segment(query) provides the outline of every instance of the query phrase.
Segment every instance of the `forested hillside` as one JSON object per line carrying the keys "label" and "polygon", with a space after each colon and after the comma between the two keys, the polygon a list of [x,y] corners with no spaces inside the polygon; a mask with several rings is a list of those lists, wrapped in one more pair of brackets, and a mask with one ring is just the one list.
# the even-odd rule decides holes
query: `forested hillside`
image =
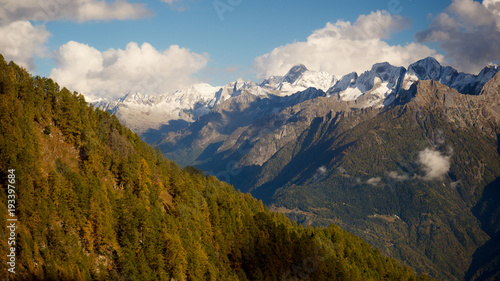
{"label": "forested hillside", "polygon": [[303,227],[292,222],[283,215],[270,212],[263,204],[249,195],[237,191],[231,186],[190,167],[183,169],[140,140],[138,136],[120,124],[116,117],[87,105],[83,96],[60,87],[50,79],[34,77],[12,62],[7,64],[0,55],[0,220],[6,225],[8,220],[7,191],[9,175],[15,175],[16,212],[17,226],[15,240],[16,256],[15,273],[8,272],[7,255],[11,250],[7,242],[10,232],[6,227],[0,228],[0,277],[12,280],[379,280],[408,280],[425,279],[393,259],[386,258],[362,240],[333,225],[327,228]]}
{"label": "forested hillside", "polygon": [[[500,74],[494,66],[485,67],[482,73],[489,73],[481,83],[471,83],[467,87],[475,90],[462,93],[429,77],[426,73],[443,73],[443,83],[449,80],[436,61],[428,59],[417,63],[409,69],[417,69],[423,79],[412,83],[409,75],[405,80],[398,70],[392,80],[380,74],[385,69],[399,70],[386,64],[379,64],[361,80],[368,84],[382,79],[407,83],[408,88],[401,87],[385,99],[391,103],[384,106],[365,106],[371,100],[369,92],[352,101],[345,101],[331,89],[327,94],[314,88],[285,97],[294,103],[275,102],[284,98],[253,97],[253,93],[247,92],[222,103],[183,130],[165,135],[162,143],[158,144],[168,157],[215,175],[221,180],[230,181],[235,187],[260,199],[273,210],[283,212],[290,218],[301,223],[322,226],[335,224],[362,238],[388,255],[402,261],[416,270],[444,280],[494,280],[499,274],[500,259],[498,210],[500,167],[499,141],[500,127]],[[425,72],[421,65],[436,65]],[[436,80],[439,75],[429,76]],[[466,84],[464,79],[456,79]]]}

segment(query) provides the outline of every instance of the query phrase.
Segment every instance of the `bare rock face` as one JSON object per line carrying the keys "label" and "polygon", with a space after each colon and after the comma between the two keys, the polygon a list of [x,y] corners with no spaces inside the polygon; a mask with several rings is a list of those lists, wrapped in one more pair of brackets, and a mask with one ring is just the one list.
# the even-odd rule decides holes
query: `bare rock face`
{"label": "bare rock face", "polygon": [[[467,86],[471,89],[483,82],[480,94],[461,93],[458,80],[443,80],[447,72],[431,61],[423,61],[411,71],[421,76],[406,89],[402,85],[415,77],[403,76],[404,70],[383,63],[374,68],[376,73],[365,73],[361,79],[355,75],[341,80],[348,85],[337,93],[311,89],[288,96],[258,96],[243,92],[238,96],[223,102],[186,129],[181,137],[167,139],[172,145],[170,152],[183,154],[167,154],[170,158],[188,159],[197,167],[220,177],[244,192],[248,192],[270,204],[296,211],[286,214],[302,223],[327,224],[336,223],[359,235],[386,253],[407,262],[420,271],[425,270],[434,276],[444,279],[462,278],[474,252],[488,237],[470,210],[476,203],[484,187],[492,177],[500,177],[500,164],[496,141],[500,126],[500,72],[495,75],[486,83],[484,79]],[[450,170],[441,181],[425,179],[417,157],[423,150],[444,161],[450,161]],[[371,89],[354,100],[342,99],[348,94],[363,87]],[[426,66],[429,74],[455,86],[451,87],[435,80],[423,80]],[[374,219],[374,215],[401,218],[388,224],[382,219]],[[376,91],[381,87],[392,90],[387,97]],[[376,95],[381,98],[371,106],[367,106]],[[444,254],[430,253],[439,246]],[[379,103],[390,98],[391,104]],[[492,73],[484,70],[483,78]]]}
{"label": "bare rock face", "polygon": [[[500,72],[497,72],[484,86],[481,92],[481,95],[484,95],[490,97],[496,97],[500,96]],[[497,98],[496,102],[500,104],[500,102]]]}
{"label": "bare rock face", "polygon": [[485,133],[494,137],[496,136],[500,122],[500,93],[499,89],[500,85],[500,72],[483,87],[480,95],[466,95],[458,93],[457,91],[433,80],[417,81],[409,91],[413,92],[414,98],[411,103],[414,106],[425,107],[434,110],[441,111],[444,117],[450,122],[462,128],[476,128]]}
{"label": "bare rock face", "polygon": [[484,97],[486,105],[487,105],[486,109],[490,116],[489,120],[494,121],[498,121],[500,118],[500,72],[498,72],[493,78],[486,83],[482,90],[480,96]]}

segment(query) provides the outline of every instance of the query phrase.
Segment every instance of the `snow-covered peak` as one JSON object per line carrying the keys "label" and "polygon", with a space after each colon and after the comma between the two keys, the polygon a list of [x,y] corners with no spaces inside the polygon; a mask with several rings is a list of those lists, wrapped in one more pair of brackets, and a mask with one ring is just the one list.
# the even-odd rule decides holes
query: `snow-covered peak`
{"label": "snow-covered peak", "polygon": [[246,83],[242,78],[238,78],[234,84],[235,84],[234,86],[234,90],[237,91],[241,90],[245,85]]}
{"label": "snow-covered peak", "polygon": [[174,99],[178,99],[190,105],[195,103],[197,101],[205,101],[210,100],[214,98],[215,94],[221,87],[215,87],[205,83],[196,84],[177,91],[171,95],[165,94],[162,96],[168,97],[172,96]]}
{"label": "snow-covered peak", "polygon": [[359,100],[359,107],[367,107],[377,105],[375,104],[383,105],[388,97],[398,91],[405,72],[405,68],[393,66],[386,62],[373,65],[372,69],[363,73],[359,76],[354,72],[344,76],[327,92],[331,95],[337,95],[340,100],[348,101]]}
{"label": "snow-covered peak", "polygon": [[408,68],[407,74],[415,76],[420,80],[438,79],[441,74],[442,67],[436,59],[432,57],[427,58],[423,59],[411,64]]}
{"label": "snow-covered peak", "polygon": [[308,69],[302,64],[297,65],[293,66],[283,78],[283,82],[287,82],[291,84],[292,84],[302,76]]}
{"label": "snow-covered peak", "polygon": [[378,82],[388,83],[388,87],[395,90],[397,85],[400,80],[402,73],[404,76],[405,70],[403,67],[399,67],[393,66],[386,62],[382,63],[378,63],[374,65],[371,70],[361,74],[356,82],[357,87],[364,92],[371,90],[374,86]]}
{"label": "snow-covered peak", "polygon": [[[215,86],[215,87],[210,85],[206,83],[201,83],[199,84],[195,84],[191,86],[181,89],[173,93],[173,96],[198,95],[196,96],[206,97],[210,97],[221,87]],[[170,95],[168,94],[163,94],[166,95]]]}
{"label": "snow-covered peak", "polygon": [[119,102],[128,103],[147,103],[149,96],[144,95],[139,92],[130,92],[120,99],[119,98]]}
{"label": "snow-covered peak", "polygon": [[129,93],[123,97],[113,102],[96,104],[100,108],[112,112],[123,122],[130,128],[137,133],[141,133],[149,129],[158,129],[160,126],[168,124],[172,120],[184,120],[190,122],[207,113],[220,101],[220,96],[216,95],[220,91],[221,87],[215,87],[205,83],[200,83],[184,88],[173,93],[167,93],[160,95],[151,95],[140,93]]}
{"label": "snow-covered peak", "polygon": [[348,87],[353,86],[358,78],[358,74],[356,72],[352,72],[343,76],[330,88],[328,92],[331,94],[336,93],[338,93],[347,89]]}
{"label": "snow-covered peak", "polygon": [[316,71],[308,70],[304,65],[300,64],[291,68],[285,76],[272,76],[261,83],[260,87],[277,95],[286,96],[301,92],[309,88],[313,88],[320,89],[326,92],[329,88],[337,82],[337,79],[329,73],[325,71]]}
{"label": "snow-covered peak", "polygon": [[317,88],[315,89],[320,89],[326,92],[337,80],[334,76],[329,73],[325,71],[318,72],[312,71],[307,71],[302,74],[303,75],[292,84],[295,86],[302,87],[305,89],[312,87]]}
{"label": "snow-covered peak", "polygon": [[478,75],[478,80],[480,80],[483,85],[496,75],[496,73],[500,71],[500,67],[499,65],[491,64],[481,70],[481,71]]}
{"label": "snow-covered peak", "polygon": [[474,75],[466,73],[462,73],[449,66],[443,66],[435,59],[430,57],[413,63],[409,66],[404,79],[403,88],[407,90],[415,82],[419,80],[434,80],[454,89],[463,94],[469,94],[478,95],[485,83],[491,79],[500,69],[495,66],[486,66],[478,75]]}
{"label": "snow-covered peak", "polygon": [[156,129],[174,120],[182,120],[186,122],[192,122],[225,101],[243,94],[264,97],[275,95],[280,96],[289,96],[297,93],[299,100],[301,95],[305,95],[307,89],[314,88],[324,91],[330,96],[345,101],[354,101],[351,106],[358,107],[387,106],[393,102],[397,93],[402,89],[407,90],[415,81],[433,79],[464,94],[478,94],[484,85],[488,81],[500,70],[499,66],[491,65],[486,67],[477,75],[461,73],[449,66],[441,66],[438,61],[433,58],[426,58],[410,65],[407,69],[391,65],[387,62],[374,64],[371,69],[359,75],[354,72],[344,75],[339,79],[325,71],[317,71],[309,70],[303,65],[297,65],[291,68],[285,76],[272,76],[263,81],[260,85],[240,78],[221,87],[211,85],[204,83],[196,84],[179,90],[173,93],[168,93],[161,95],[151,95],[135,92],[130,93],[119,99],[110,102],[104,101],[93,102],[95,106],[116,114],[119,119],[136,132],[140,133],[152,128]]}
{"label": "snow-covered peak", "polygon": [[263,88],[267,88],[272,89],[276,88],[283,80],[283,77],[281,76],[270,76],[270,77],[264,80],[259,86]]}
{"label": "snow-covered peak", "polygon": [[251,81],[246,81],[241,78],[239,78],[234,82],[227,84],[230,85],[234,85],[234,91],[236,92],[240,92],[244,89],[246,89],[252,91],[251,89],[255,89],[257,87],[261,87],[255,83]]}

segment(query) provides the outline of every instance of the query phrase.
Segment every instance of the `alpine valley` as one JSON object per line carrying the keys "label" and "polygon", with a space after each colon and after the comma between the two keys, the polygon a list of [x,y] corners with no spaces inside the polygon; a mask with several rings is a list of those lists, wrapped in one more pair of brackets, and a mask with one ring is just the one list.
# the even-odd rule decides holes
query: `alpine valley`
{"label": "alpine valley", "polygon": [[9,224],[0,228],[0,275],[3,280],[59,280],[63,281],[96,280],[211,280],[325,280],[429,280],[428,276],[416,273],[395,259],[387,257],[366,242],[335,225],[322,228],[299,225],[282,214],[270,211],[262,202],[192,167],[181,168],[120,123],[116,117],[87,103],[82,95],[61,87],[51,79],[30,75],[26,70],[12,62],[7,63],[0,54],[0,182],[0,220]]}
{"label": "alpine valley", "polygon": [[133,92],[116,101],[96,104],[100,108],[110,111],[145,140],[182,166],[193,166],[261,199],[269,208],[305,225],[327,226],[334,224],[362,238],[385,254],[402,261],[419,272],[444,280],[493,280],[500,277],[500,177],[500,75],[498,66],[488,65],[477,75],[466,74],[439,64],[434,58],[425,58],[406,67],[396,67],[386,63],[375,64],[372,69],[361,74],[353,73],[338,77],[322,72],[311,71],[302,65],[295,66],[284,76],[268,78],[260,84],[238,80],[221,87],[199,84],[172,94],[153,96]]}

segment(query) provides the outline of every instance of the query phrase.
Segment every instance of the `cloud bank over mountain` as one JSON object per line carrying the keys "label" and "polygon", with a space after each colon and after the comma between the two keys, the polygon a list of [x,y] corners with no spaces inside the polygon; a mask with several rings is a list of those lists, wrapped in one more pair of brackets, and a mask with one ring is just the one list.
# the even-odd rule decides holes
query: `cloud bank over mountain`
{"label": "cloud bank over mountain", "polygon": [[378,11],[359,16],[354,23],[347,21],[339,20],[334,23],[327,23],[323,29],[316,30],[308,37],[306,42],[297,42],[276,48],[270,52],[256,58],[253,65],[261,79],[273,75],[282,75],[294,65],[301,63],[314,70],[323,70],[339,76],[354,71],[360,73],[369,69],[375,63],[385,61],[397,66],[406,66],[413,62],[426,57],[433,56],[440,62],[444,57],[435,50],[421,44],[412,43],[405,45],[391,45],[383,40],[388,38],[393,34],[408,27],[410,22],[401,16],[393,15],[386,11]]}
{"label": "cloud bank over mountain", "polygon": [[196,80],[190,76],[206,66],[208,62],[208,54],[198,54],[184,48],[174,45],[162,51],[155,49],[150,43],[144,43],[140,46],[134,42],[128,43],[125,49],[112,49],[102,52],[88,45],[72,41],[62,45],[54,55],[57,66],[51,72],[50,77],[63,84],[83,93],[91,93],[98,96],[112,98],[120,96],[131,91],[136,92],[145,92],[153,94],[157,94],[179,90],[183,85],[195,84]]}
{"label": "cloud bank over mountain", "polygon": [[[144,91],[150,94],[162,94],[190,86],[200,80],[192,77],[205,77],[204,82],[208,82],[216,76],[227,77],[233,75],[232,66],[218,65],[222,59],[214,57],[215,50],[205,46],[192,45],[173,37],[162,44],[152,37],[127,39],[118,45],[90,42],[84,37],[68,38],[53,45],[52,38],[62,35],[52,28],[60,22],[69,22],[78,26],[100,24],[116,20],[153,19],[155,10],[151,9],[152,3],[137,3],[126,1],[78,0],[28,1],[3,0],[0,6],[0,36],[4,39],[0,44],[0,52],[7,61],[14,60],[31,71],[36,69],[41,57],[48,65],[44,70],[61,83],[89,95],[110,99],[134,91]],[[485,0],[481,3],[470,0],[455,0],[445,9],[434,9],[427,28],[414,34],[415,18],[407,18],[382,10],[360,15],[354,21],[340,20],[329,22],[322,28],[314,31],[299,41],[280,41],[266,50],[257,52],[248,58],[248,64],[241,67],[246,69],[253,65],[252,71],[245,71],[242,75],[260,79],[283,75],[294,65],[303,64],[310,70],[327,72],[339,76],[353,72],[362,73],[378,62],[388,62],[393,65],[407,67],[410,63],[426,57],[433,57],[443,64],[452,66],[460,71],[478,73],[483,66],[491,62],[498,63],[500,53],[500,0]],[[161,5],[170,7],[169,12],[185,10],[186,1],[174,0],[161,0]],[[397,40],[396,33],[409,32],[415,37],[414,42]],[[225,33],[222,40],[211,38],[221,44],[217,49],[224,49],[231,34]],[[224,55],[243,57],[242,50],[229,49]],[[276,47],[283,42],[291,43]],[[156,30],[158,24],[148,31]],[[145,63],[141,66],[138,59]]]}
{"label": "cloud bank over mountain", "polygon": [[500,0],[486,0],[481,3],[470,0],[455,0],[445,11],[435,16],[427,29],[416,34],[415,37],[419,43],[437,42],[440,48],[446,52],[447,61],[460,70],[472,73],[478,73],[484,65],[493,62],[497,62],[500,57]]}

